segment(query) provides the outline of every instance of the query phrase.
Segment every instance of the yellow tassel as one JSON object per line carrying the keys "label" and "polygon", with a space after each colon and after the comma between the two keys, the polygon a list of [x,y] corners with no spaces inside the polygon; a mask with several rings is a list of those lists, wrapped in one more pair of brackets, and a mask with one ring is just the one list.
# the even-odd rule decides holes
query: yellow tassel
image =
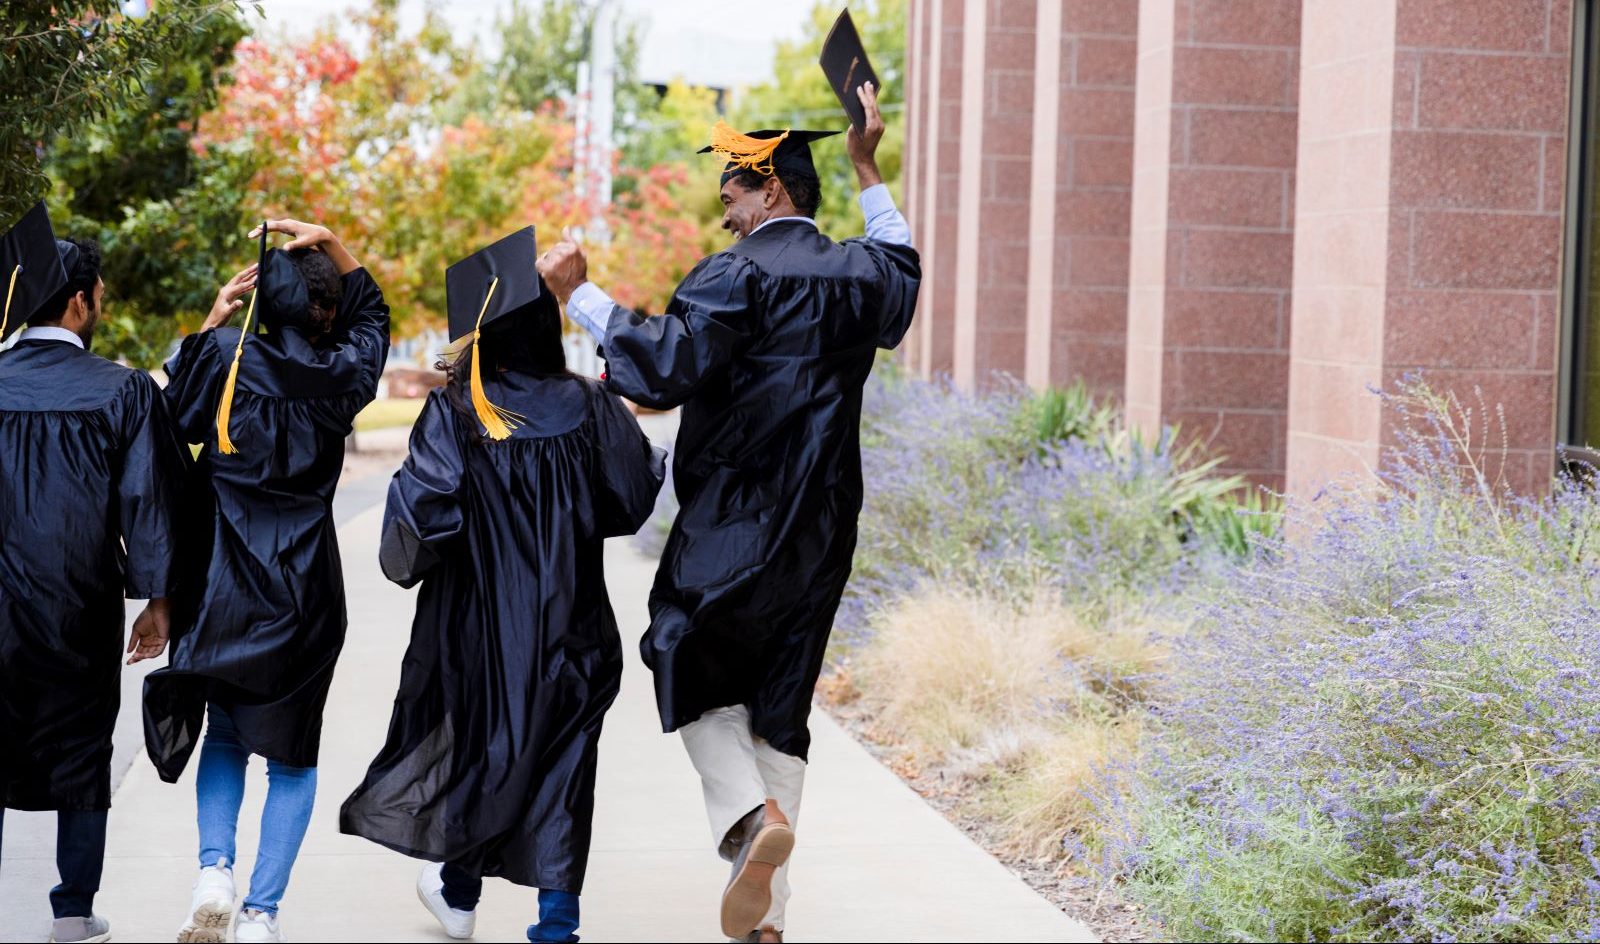
{"label": "yellow tassel", "polygon": [[218,450],[223,454],[232,455],[238,453],[229,434],[229,423],[244,339],[249,330],[257,294],[252,291],[251,300],[225,384],[217,416],[217,428]]}
{"label": "yellow tassel", "polygon": [[789,135],[789,130],[785,130],[781,135],[767,139],[758,139],[737,132],[720,119],[712,129],[711,151],[724,157],[731,163],[765,175],[773,174],[772,155],[778,147]]}
{"label": "yellow tassel", "polygon": [[471,398],[477,415],[491,439],[498,441],[508,439],[525,418],[518,414],[495,405],[489,401],[483,387],[480,352],[481,324],[498,283],[498,277],[491,284],[485,298],[472,335],[472,361],[470,381]]}
{"label": "yellow tassel", "polygon": [[23,268],[21,264],[17,264],[10,277],[4,309],[0,314],[0,341],[4,340],[6,333],[12,299],[18,276]]}

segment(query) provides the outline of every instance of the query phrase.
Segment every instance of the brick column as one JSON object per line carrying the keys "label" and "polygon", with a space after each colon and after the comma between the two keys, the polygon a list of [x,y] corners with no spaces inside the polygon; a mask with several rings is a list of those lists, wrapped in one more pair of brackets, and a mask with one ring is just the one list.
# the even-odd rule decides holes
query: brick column
{"label": "brick column", "polygon": [[916,47],[924,62],[908,62],[908,67],[921,70],[923,79],[914,90],[908,88],[908,111],[915,110],[918,115],[913,134],[908,136],[905,152],[906,166],[917,165],[917,192],[905,208],[923,264],[923,278],[914,330],[916,340],[914,366],[924,377],[953,373],[956,281],[956,237],[959,215],[960,148],[963,29],[966,0],[913,0],[923,39]]}
{"label": "brick column", "polygon": [[1140,0],[1126,383],[1129,420],[1150,432],[1174,422],[1227,458],[1224,468],[1274,486],[1282,482],[1285,449],[1290,293],[1292,275],[1300,6],[1299,0]]}
{"label": "brick column", "polygon": [[1124,391],[1124,351],[1127,343],[1128,235],[1133,156],[1136,40],[1139,0],[1040,0],[1037,33],[1034,114],[1033,255],[1030,260],[1029,382],[1065,385],[1081,380],[1098,396],[1121,399]]}
{"label": "brick column", "polygon": [[1031,178],[1035,4],[1029,0],[966,0],[962,26],[961,101],[958,216],[957,226],[954,377],[966,389],[985,383],[993,371],[1023,377],[1027,311],[1030,182]]}
{"label": "brick column", "polygon": [[1412,370],[1476,407],[1479,398],[1504,408],[1510,453],[1505,480],[1518,489],[1545,488],[1553,463],[1561,230],[1571,30],[1570,0],[1307,0],[1302,85],[1300,175],[1288,461],[1289,490],[1307,495],[1340,474],[1380,467],[1382,447],[1393,441],[1394,419],[1366,387],[1388,386]]}

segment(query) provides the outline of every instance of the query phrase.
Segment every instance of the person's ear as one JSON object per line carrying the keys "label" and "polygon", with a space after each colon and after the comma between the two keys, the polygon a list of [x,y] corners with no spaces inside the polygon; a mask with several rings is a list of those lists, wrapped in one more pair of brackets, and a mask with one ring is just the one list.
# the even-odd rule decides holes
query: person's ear
{"label": "person's ear", "polygon": [[782,188],[781,183],[775,174],[767,178],[764,185],[763,200],[763,208],[769,210],[773,208],[779,200],[779,196]]}

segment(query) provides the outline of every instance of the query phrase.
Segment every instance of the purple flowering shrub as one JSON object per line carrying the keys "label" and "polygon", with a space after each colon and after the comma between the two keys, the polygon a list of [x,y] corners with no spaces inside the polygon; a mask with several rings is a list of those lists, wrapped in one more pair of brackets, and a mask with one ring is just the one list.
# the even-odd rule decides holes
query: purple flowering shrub
{"label": "purple flowering shrub", "polygon": [[1102,614],[1122,600],[1180,586],[1219,563],[1225,549],[1248,555],[1256,532],[1271,533],[1276,519],[1258,499],[1240,504],[1241,479],[1216,475],[1216,461],[1201,461],[1195,448],[1177,448],[1171,431],[1151,443],[1122,426],[1116,410],[1096,405],[1082,390],[1039,393],[1000,379],[988,393],[972,394],[880,367],[867,387],[863,413],[862,454],[865,497],[853,575],[838,625],[856,640],[869,631],[870,616],[924,586],[979,593],[1024,606],[1039,588],[1054,590],[1083,612]]}
{"label": "purple flowering shrub", "polygon": [[1312,939],[1559,940],[1600,939],[1600,607],[1596,550],[1600,496],[1565,482],[1549,498],[1515,499],[1496,482],[1492,449],[1471,432],[1488,418],[1411,381],[1388,401],[1406,420],[1406,431],[1379,488],[1336,488],[1288,511],[1289,540],[1213,584],[1202,618],[1172,646],[1171,666],[1152,701],[1152,745],[1104,796],[1103,867],[1130,887],[1178,940]]}

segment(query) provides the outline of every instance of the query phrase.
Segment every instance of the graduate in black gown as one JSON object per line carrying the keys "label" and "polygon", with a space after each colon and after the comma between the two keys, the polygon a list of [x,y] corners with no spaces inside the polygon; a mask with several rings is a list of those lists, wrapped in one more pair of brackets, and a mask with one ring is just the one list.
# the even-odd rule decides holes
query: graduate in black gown
{"label": "graduate in black gown", "polygon": [[[346,631],[345,595],[332,504],[354,418],[374,398],[389,346],[389,312],[377,283],[326,228],[291,220],[264,223],[265,230],[293,237],[227,285],[201,331],[186,338],[166,367],[170,380],[165,394],[187,440],[202,444],[183,529],[186,582],[174,603],[171,663],[145,682],[146,749],[164,781],[175,782],[198,743],[202,716],[210,715],[196,782],[202,871],[179,939],[206,940],[232,916],[235,827],[249,755],[264,756],[270,781],[259,853],[235,932],[238,940],[278,940],[277,910],[311,812],[324,705]],[[243,308],[245,329],[224,326]],[[268,333],[249,333],[258,318]]]}
{"label": "graduate in black gown", "polygon": [[589,282],[581,249],[560,243],[541,259],[539,269],[568,312],[601,343],[610,389],[646,406],[683,407],[672,472],[680,503],[650,598],[652,621],[640,648],[653,673],[664,730],[679,730],[704,784],[714,843],[736,865],[722,907],[723,930],[732,937],[782,937],[787,868],[809,739],[807,720],[835,613],[850,572],[862,492],[858,437],[862,391],[878,350],[896,346],[910,326],[921,268],[906,225],[880,178],[873,155],[884,128],[870,84],[861,93],[869,118],[864,133],[852,128],[846,141],[861,185],[867,237],[835,243],[815,226],[820,187],[808,143],[824,133],[764,131],[743,136],[718,123],[710,149],[729,161],[722,180],[723,224],[737,242],[705,259],[680,283],[663,316],[642,319]]}
{"label": "graduate in black gown", "polygon": [[483,875],[540,889],[540,921],[527,930],[531,941],[574,941],[591,831],[598,744],[604,715],[618,693],[624,657],[603,578],[603,539],[635,532],[650,514],[665,471],[663,453],[652,447],[625,406],[599,384],[566,371],[558,306],[537,280],[532,229],[524,230],[452,267],[448,275],[451,334],[466,343],[449,368],[449,384],[432,392],[411,435],[410,455],[390,486],[381,549],[383,572],[402,586],[422,585],[387,742],[341,811],[341,829],[430,862],[419,877],[418,894],[452,937],[470,937]]}
{"label": "graduate in black gown", "polygon": [[168,601],[177,581],[173,534],[190,457],[149,374],[117,365],[88,351],[103,297],[99,249],[91,242],[54,239],[42,202],[0,240],[0,292],[5,298],[0,341],[22,328],[16,346],[0,355],[0,795],[2,808],[58,811],[57,861],[62,881],[50,894],[55,919],[52,941],[107,940],[110,926],[91,907],[101,878],[111,786],[112,732],[118,709],[125,596],[151,600],[135,622],[127,649],[130,663],[159,655],[166,645]]}

